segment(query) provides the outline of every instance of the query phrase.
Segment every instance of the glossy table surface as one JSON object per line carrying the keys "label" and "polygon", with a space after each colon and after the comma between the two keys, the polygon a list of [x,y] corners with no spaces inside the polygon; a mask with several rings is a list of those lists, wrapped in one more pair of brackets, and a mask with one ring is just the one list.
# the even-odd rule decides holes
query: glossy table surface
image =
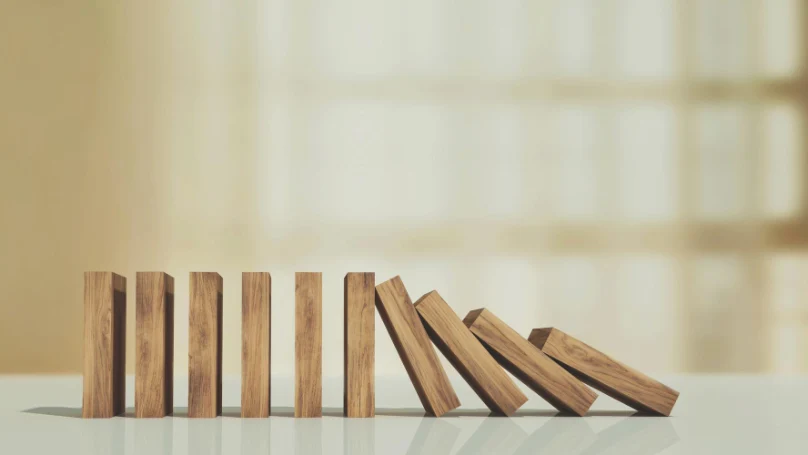
{"label": "glossy table surface", "polygon": [[81,378],[77,376],[0,376],[0,444],[3,453],[14,454],[252,454],[411,454],[430,453],[563,454],[770,454],[808,453],[808,418],[802,411],[808,408],[808,377],[719,376],[679,376],[659,378],[682,393],[671,418],[636,416],[630,409],[601,394],[589,414],[583,418],[560,416],[543,400],[525,388],[530,400],[515,416],[509,418],[489,416],[482,403],[459,377],[451,377],[463,406],[440,419],[424,416],[413,388],[406,378],[377,378],[377,417],[373,419],[345,419],[341,417],[342,378],[324,378],[324,417],[320,419],[292,419],[292,381],[287,377],[273,377],[272,416],[268,419],[240,419],[239,414],[239,377],[224,377],[224,415],[218,419],[192,420],[184,417],[187,395],[186,378],[175,378],[175,417],[142,420],[133,418],[133,378],[127,378],[127,415],[105,420],[81,420]]}

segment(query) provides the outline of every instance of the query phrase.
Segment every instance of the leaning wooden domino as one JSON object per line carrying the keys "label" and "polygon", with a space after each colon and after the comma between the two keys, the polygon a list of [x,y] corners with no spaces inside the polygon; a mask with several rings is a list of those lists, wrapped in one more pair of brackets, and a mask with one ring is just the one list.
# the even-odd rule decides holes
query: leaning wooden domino
{"label": "leaning wooden domino", "polygon": [[512,416],[528,399],[471,332],[466,327],[463,322],[435,290],[424,295],[414,304],[432,341],[473,389],[490,410],[496,413]]}
{"label": "leaning wooden domino", "polygon": [[425,410],[436,417],[460,406],[460,403],[439,360],[401,279],[397,276],[376,286],[376,306]]}
{"label": "leaning wooden domino", "polygon": [[669,416],[680,393],[643,374],[615,360],[584,343],[555,328],[533,329],[528,340],[547,355],[563,366],[583,382],[633,408],[643,412]]}
{"label": "leaning wooden domino", "polygon": [[530,343],[492,313],[484,308],[470,312],[463,321],[474,335],[479,338],[501,365],[559,410],[583,416],[598,396],[577,379]]}

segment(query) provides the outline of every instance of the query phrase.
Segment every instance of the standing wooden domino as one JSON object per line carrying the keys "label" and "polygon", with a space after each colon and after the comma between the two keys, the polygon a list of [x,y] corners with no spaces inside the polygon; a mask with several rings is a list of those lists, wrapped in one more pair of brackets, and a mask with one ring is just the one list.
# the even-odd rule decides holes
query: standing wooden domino
{"label": "standing wooden domino", "polygon": [[375,413],[374,365],[375,359],[375,273],[348,273],[344,279],[344,391],[343,412],[346,417],[373,417]]}
{"label": "standing wooden domino", "polygon": [[135,391],[135,414],[137,418],[159,418],[173,413],[173,366],[174,278],[162,272],[136,272],[136,358]]}
{"label": "standing wooden domino", "polygon": [[583,416],[591,406],[597,395],[534,346],[510,327],[486,309],[479,309],[470,312],[463,321],[478,339],[480,339],[499,363],[557,409]]}
{"label": "standing wooden domino", "polygon": [[242,276],[242,378],[241,401],[241,416],[247,418],[269,417],[270,409],[271,318],[271,278],[269,273],[263,272],[244,272]]}
{"label": "standing wooden domino", "polygon": [[322,272],[297,272],[295,278],[295,417],[322,417]]}
{"label": "standing wooden domino", "polygon": [[111,272],[84,272],[84,345],[82,418],[109,418],[125,413],[125,350],[126,328],[126,278]]}
{"label": "standing wooden domino", "polygon": [[376,306],[418,395],[423,406],[428,413],[438,417],[461,405],[438,358],[401,279],[397,276],[376,286]]}
{"label": "standing wooden domino", "polygon": [[189,379],[188,418],[214,418],[221,415],[222,401],[222,326],[223,282],[221,276],[214,272],[191,272],[190,278],[189,333]]}
{"label": "standing wooden domino", "polygon": [[486,405],[494,412],[506,415],[513,415],[528,399],[512,380],[467,328],[456,314],[435,290],[424,295],[414,304],[432,341],[463,377]]}
{"label": "standing wooden domino", "polygon": [[547,355],[563,366],[582,381],[596,389],[639,411],[667,416],[669,415],[680,393],[643,374],[615,360],[584,343],[555,328],[533,329],[528,340]]}

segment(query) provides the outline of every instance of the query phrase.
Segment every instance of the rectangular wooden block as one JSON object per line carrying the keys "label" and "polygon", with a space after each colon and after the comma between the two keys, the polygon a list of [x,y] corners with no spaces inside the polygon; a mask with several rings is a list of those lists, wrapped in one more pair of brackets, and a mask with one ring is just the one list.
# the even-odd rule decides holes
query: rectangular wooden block
{"label": "rectangular wooden block", "polygon": [[295,278],[295,417],[322,417],[322,274],[318,272],[297,272]]}
{"label": "rectangular wooden block", "polygon": [[582,381],[596,389],[639,411],[668,416],[677,400],[679,393],[659,382],[617,361],[584,343],[555,328],[533,329],[528,340],[546,354],[564,367]]}
{"label": "rectangular wooden block", "polygon": [[582,416],[589,410],[597,395],[529,342],[487,309],[478,309],[469,313],[464,320],[465,324],[477,338],[481,340],[497,361],[510,372],[560,411],[573,413]]}
{"label": "rectangular wooden block", "polygon": [[139,418],[158,418],[173,414],[173,358],[174,306],[174,281],[172,277],[162,272],[136,272],[136,364],[135,387],[135,415]]}
{"label": "rectangular wooden block", "polygon": [[437,417],[461,405],[436,354],[423,325],[400,277],[397,276],[376,286],[375,302],[380,315],[420,399],[424,408],[428,413]]}
{"label": "rectangular wooden block", "polygon": [[433,342],[463,377],[481,399],[493,412],[506,415],[512,415],[526,402],[527,398],[480,342],[468,329],[436,290],[424,295],[415,303],[415,307],[423,322],[427,332]]}
{"label": "rectangular wooden block", "polygon": [[222,323],[223,283],[221,275],[214,272],[190,272],[189,334],[189,381],[188,418],[214,418],[221,415],[222,399]]}
{"label": "rectangular wooden block", "polygon": [[270,411],[270,394],[271,382],[270,375],[271,353],[271,280],[270,273],[260,272],[253,273],[245,272],[242,276],[242,379],[241,402],[241,416],[254,418],[269,417]]}
{"label": "rectangular wooden block", "polygon": [[85,272],[84,277],[83,396],[82,418],[108,418],[123,414],[125,410],[125,351],[126,329],[126,278],[111,272]]}
{"label": "rectangular wooden block", "polygon": [[344,279],[344,399],[343,408],[345,417],[373,417],[375,413],[375,303],[375,273],[348,273]]}

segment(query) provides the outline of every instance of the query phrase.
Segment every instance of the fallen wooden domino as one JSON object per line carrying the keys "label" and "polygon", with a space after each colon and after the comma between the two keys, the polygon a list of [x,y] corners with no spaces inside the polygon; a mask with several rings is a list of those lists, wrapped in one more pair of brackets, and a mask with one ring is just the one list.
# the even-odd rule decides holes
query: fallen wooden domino
{"label": "fallen wooden domino", "polygon": [[489,351],[500,364],[557,409],[564,412],[569,412],[580,416],[584,416],[598,396],[567,371],[552,360],[492,313],[484,308],[469,312],[463,321],[472,333],[487,347]]}
{"label": "fallen wooden domino", "polygon": [[594,388],[639,411],[667,416],[669,416],[678,398],[678,392],[651,378],[617,361],[584,343],[555,328],[533,329],[529,336],[529,341],[544,353],[561,365],[582,381]]}
{"label": "fallen wooden domino", "polygon": [[421,321],[400,277],[397,276],[376,286],[376,306],[425,410],[430,414],[438,417],[460,406],[460,403],[437,356]]}
{"label": "fallen wooden domino", "polygon": [[491,411],[506,415],[513,415],[528,399],[480,342],[466,327],[463,322],[435,290],[424,295],[414,304],[432,341],[472,388]]}

